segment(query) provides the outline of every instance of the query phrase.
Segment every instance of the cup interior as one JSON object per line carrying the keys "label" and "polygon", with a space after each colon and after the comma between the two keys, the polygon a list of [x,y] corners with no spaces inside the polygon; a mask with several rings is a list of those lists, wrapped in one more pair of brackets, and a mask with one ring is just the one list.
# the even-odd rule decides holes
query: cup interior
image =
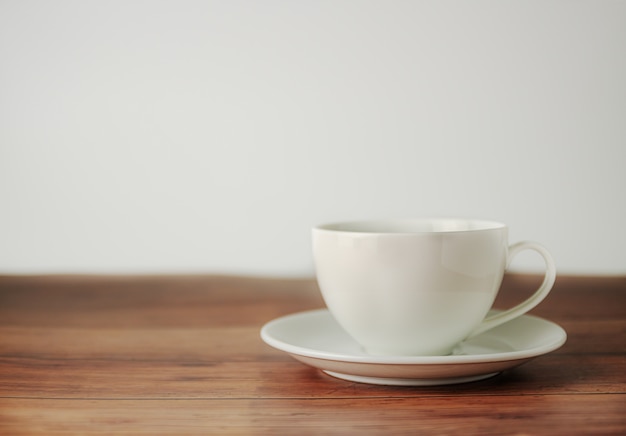
{"label": "cup interior", "polygon": [[499,222],[484,220],[464,219],[434,218],[432,219],[379,220],[343,222],[321,225],[316,228],[322,230],[342,232],[367,233],[373,233],[386,234],[393,233],[400,234],[433,233],[467,232],[497,229],[505,227],[505,225]]}

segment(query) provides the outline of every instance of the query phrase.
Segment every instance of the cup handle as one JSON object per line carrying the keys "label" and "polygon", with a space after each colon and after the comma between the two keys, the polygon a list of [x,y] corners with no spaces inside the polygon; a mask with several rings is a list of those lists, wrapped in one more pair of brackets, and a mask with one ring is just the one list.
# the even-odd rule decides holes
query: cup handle
{"label": "cup handle", "polygon": [[507,269],[510,264],[514,256],[523,250],[530,249],[539,253],[544,259],[546,270],[542,284],[534,294],[526,300],[510,309],[485,318],[480,325],[469,334],[468,338],[475,336],[520,316],[528,312],[540,303],[547,295],[553,287],[556,277],[556,267],[553,259],[549,252],[541,245],[537,243],[528,241],[524,241],[512,245],[509,247],[507,259]]}

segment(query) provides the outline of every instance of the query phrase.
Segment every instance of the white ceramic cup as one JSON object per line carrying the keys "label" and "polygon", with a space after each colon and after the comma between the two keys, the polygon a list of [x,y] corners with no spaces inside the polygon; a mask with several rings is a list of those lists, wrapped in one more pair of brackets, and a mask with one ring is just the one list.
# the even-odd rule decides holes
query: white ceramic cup
{"label": "white ceramic cup", "polygon": [[[555,283],[556,271],[553,259],[544,247],[534,242],[523,242],[509,246],[506,225],[492,221],[456,219],[419,219],[407,220],[346,222],[322,225],[313,229],[313,252],[318,284],[327,307],[338,322],[368,353],[375,355],[447,355],[462,341],[524,314],[541,302]],[[546,269],[544,279],[538,290],[529,298],[511,309],[486,317],[500,288],[504,272],[516,254],[525,249],[535,250],[544,258]]]}

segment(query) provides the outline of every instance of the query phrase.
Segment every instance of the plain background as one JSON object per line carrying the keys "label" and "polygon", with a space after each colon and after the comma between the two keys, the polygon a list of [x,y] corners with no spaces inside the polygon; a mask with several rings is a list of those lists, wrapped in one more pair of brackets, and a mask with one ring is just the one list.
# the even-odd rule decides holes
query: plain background
{"label": "plain background", "polygon": [[[602,0],[445,1],[292,0],[220,1],[58,1],[1,0],[0,5],[0,273],[164,273],[181,272],[298,275],[312,273],[310,227],[323,222],[349,219],[442,216],[492,218],[509,224],[511,242],[531,238],[549,247],[562,274],[626,274],[626,2]],[[541,270],[541,263],[530,254],[519,257],[514,269]]]}

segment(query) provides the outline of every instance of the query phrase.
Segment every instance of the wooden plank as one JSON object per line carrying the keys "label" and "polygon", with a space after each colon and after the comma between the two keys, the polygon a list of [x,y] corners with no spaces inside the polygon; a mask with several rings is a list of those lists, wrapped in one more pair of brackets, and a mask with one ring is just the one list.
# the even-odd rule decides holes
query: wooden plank
{"label": "wooden plank", "polygon": [[419,396],[494,395],[521,395],[593,393],[626,394],[626,359],[622,356],[579,356],[573,361],[571,355],[555,355],[543,356],[491,379],[453,386],[433,387],[398,388],[353,383],[333,378],[288,357],[265,361],[240,359],[220,360],[198,356],[173,355],[168,358],[161,356],[123,358],[118,355],[108,359],[82,357],[74,359],[4,358],[0,361],[0,395],[5,397],[119,399],[145,398],[197,398],[214,399],[317,397]]}
{"label": "wooden plank", "polygon": [[[118,360],[140,359],[149,360],[177,359],[196,360],[271,359],[283,353],[267,346],[259,339],[262,323],[256,325],[243,327],[135,327],[131,328],[19,327],[0,327],[0,356],[11,357],[34,357],[42,359],[78,359],[82,358]],[[568,332],[568,342],[553,353],[566,354],[587,354],[626,355],[626,319],[622,320],[568,321],[561,324]]]}
{"label": "wooden plank", "polygon": [[323,302],[314,281],[307,279],[260,279],[216,276],[180,277],[90,277],[72,276],[26,277],[0,277],[0,325],[10,326],[75,327],[105,327],[128,328],[142,326],[158,327],[207,326],[217,326],[222,327],[259,325],[278,316],[305,309],[324,307]]}
{"label": "wooden plank", "polygon": [[340,399],[300,399],[278,400],[241,399],[228,401],[212,400],[128,400],[124,401],[90,400],[0,399],[0,434],[29,435],[64,433],[81,434],[239,434],[405,434],[475,434],[488,435],[515,434],[621,435],[626,425],[623,401],[616,395],[570,395],[447,397]]}

